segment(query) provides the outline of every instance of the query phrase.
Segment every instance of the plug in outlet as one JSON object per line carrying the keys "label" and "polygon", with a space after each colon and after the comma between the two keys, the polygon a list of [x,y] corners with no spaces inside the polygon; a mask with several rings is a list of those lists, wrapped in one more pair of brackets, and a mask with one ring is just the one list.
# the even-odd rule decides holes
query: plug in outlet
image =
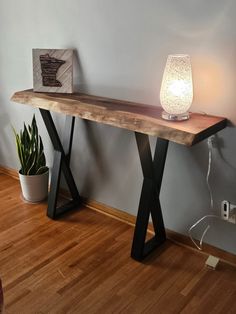
{"label": "plug in outlet", "polygon": [[221,218],[224,220],[228,221],[228,222],[236,224],[236,205],[230,203],[229,201],[225,200],[221,202]]}
{"label": "plug in outlet", "polygon": [[217,136],[213,135],[209,137],[208,136],[207,142],[208,140],[208,146],[214,147],[215,148],[217,146],[216,137]]}
{"label": "plug in outlet", "polygon": [[236,214],[234,210],[234,214],[232,214],[228,220],[228,222],[235,224],[236,224]]}

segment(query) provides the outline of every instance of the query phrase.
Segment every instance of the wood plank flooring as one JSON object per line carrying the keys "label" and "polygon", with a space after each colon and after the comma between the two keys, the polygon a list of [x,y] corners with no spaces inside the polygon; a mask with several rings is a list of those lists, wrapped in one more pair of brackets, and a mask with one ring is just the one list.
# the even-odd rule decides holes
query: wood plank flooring
{"label": "wood plank flooring", "polygon": [[26,314],[33,313],[163,313],[236,313],[236,268],[222,262],[215,272],[204,267],[206,257],[201,254],[167,241],[165,245],[142,263],[138,263],[130,258],[130,250],[133,231],[132,227],[123,223],[89,209],[82,209],[71,213],[54,222],[45,216],[46,203],[34,205],[25,203],[20,196],[19,182],[5,175],[0,174],[0,275],[3,283],[6,309],[6,313]]}

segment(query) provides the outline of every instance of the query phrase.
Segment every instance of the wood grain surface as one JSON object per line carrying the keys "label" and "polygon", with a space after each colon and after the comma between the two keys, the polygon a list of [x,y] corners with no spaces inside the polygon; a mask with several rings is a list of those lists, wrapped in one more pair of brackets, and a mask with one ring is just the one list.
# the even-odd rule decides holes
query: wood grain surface
{"label": "wood grain surface", "polygon": [[153,106],[95,96],[77,93],[71,95],[67,94],[37,93],[30,90],[16,92],[12,97],[11,100],[18,103],[29,105],[33,107],[40,108],[93,121],[150,135],[162,138],[181,144],[190,146],[201,141],[226,127],[227,121],[225,118],[194,113],[191,113],[190,119],[186,121],[176,122],[163,120],[161,117],[162,108],[158,106]]}
{"label": "wood grain surface", "polygon": [[[136,216],[108,205],[88,198],[82,197],[82,202],[85,207],[91,209],[127,224],[128,224],[134,227],[136,220]],[[236,266],[236,254],[230,253],[206,243],[204,243],[203,250],[201,253],[207,256],[209,254],[217,257],[232,265]],[[166,229],[167,238],[173,242],[187,247],[193,250],[197,250],[188,236],[178,233],[168,229]],[[11,168],[0,166],[0,173],[4,174],[13,178],[19,181],[19,176],[17,171]],[[60,188],[60,195],[65,199],[71,200],[71,195],[67,190]],[[149,222],[148,231],[152,236],[154,233],[153,226]]]}
{"label": "wood grain surface", "polygon": [[133,227],[86,208],[72,212],[56,221],[51,220],[45,215],[46,203],[32,205],[24,202],[20,196],[19,182],[5,175],[0,174],[0,195],[1,199],[0,232],[0,274],[3,284],[6,313],[32,314],[39,313],[87,313],[91,314],[122,313],[210,313],[219,314],[236,313],[236,272],[234,267],[221,262],[215,272],[204,267],[206,257],[199,253],[177,245],[168,241],[143,263],[136,262],[129,257],[131,239],[133,234]]}

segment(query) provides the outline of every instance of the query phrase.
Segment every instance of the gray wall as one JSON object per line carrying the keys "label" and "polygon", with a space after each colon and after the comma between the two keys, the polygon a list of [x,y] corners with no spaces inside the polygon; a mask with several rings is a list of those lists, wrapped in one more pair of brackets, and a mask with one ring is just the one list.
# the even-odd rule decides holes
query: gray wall
{"label": "gray wall", "polygon": [[[75,68],[75,83],[80,90],[94,94],[157,105],[159,104],[159,89],[166,58],[169,53],[186,53],[191,54],[194,80],[194,100],[192,111],[216,114],[228,117],[234,124],[236,120],[235,99],[236,48],[235,39],[236,31],[235,24],[236,2],[232,0],[187,0],[119,0],[58,0],[42,1],[23,0],[19,1],[7,0],[0,0],[0,164],[15,168],[19,166],[16,155],[11,128],[12,123],[18,130],[24,121],[29,122],[34,110],[26,106],[11,103],[9,99],[14,91],[32,87],[31,48],[75,48],[78,53]],[[72,160],[72,168],[81,193],[93,199],[135,214],[142,181],[142,175],[133,134],[130,132],[77,119]],[[210,212],[209,196],[205,180],[208,158],[207,141],[190,148],[170,143],[161,196],[165,222],[168,228],[184,234],[195,220]],[[215,213],[219,214],[220,200],[227,199],[236,203],[236,128],[229,127],[217,135],[217,146],[213,150],[212,174],[210,179],[215,203]],[[231,252],[236,252],[236,226],[222,221],[212,221],[210,230],[206,237],[207,242]],[[46,148],[48,164],[53,165],[52,148],[40,116],[35,112]],[[61,132],[64,121],[63,117],[53,115]],[[194,232],[198,238],[201,234],[203,226]]]}

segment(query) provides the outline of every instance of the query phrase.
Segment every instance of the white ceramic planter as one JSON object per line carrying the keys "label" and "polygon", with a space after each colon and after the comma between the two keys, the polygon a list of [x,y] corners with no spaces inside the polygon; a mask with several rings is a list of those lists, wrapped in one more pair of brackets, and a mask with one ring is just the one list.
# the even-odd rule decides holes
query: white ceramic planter
{"label": "white ceramic planter", "polygon": [[21,186],[22,192],[24,199],[30,202],[39,202],[45,199],[48,195],[48,185],[49,171],[39,175],[23,175],[19,173],[20,182]]}

